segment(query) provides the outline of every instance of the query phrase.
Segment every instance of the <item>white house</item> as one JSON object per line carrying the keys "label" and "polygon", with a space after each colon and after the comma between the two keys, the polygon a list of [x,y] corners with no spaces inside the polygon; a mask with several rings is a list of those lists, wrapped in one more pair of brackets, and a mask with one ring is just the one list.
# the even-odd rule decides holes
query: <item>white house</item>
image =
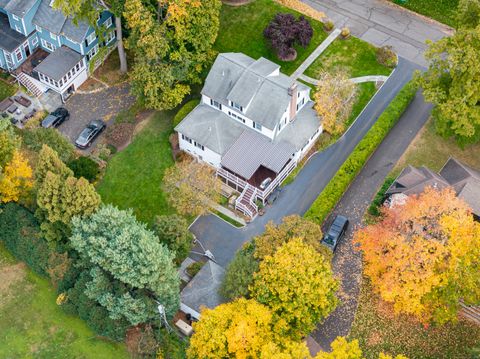
{"label": "white house", "polygon": [[[309,87],[288,77],[280,72],[280,66],[264,58],[256,60],[241,53],[223,53],[218,56],[208,75],[203,89],[201,103],[174,129],[178,132],[180,148],[217,169],[217,175],[226,183],[242,193],[236,204],[237,208],[252,218],[257,214],[256,200],[265,201],[275,188],[279,186],[311,147],[322,131],[321,122],[313,108]],[[269,178],[270,182],[266,187],[264,181]]]}

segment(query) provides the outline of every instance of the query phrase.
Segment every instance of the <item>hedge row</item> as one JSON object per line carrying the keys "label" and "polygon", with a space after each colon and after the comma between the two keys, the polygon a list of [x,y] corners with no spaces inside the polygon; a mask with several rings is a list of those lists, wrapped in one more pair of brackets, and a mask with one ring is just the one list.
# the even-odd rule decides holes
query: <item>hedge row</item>
{"label": "hedge row", "polygon": [[413,99],[419,87],[412,81],[406,84],[389,105],[353,151],[315,201],[305,215],[305,217],[320,224],[322,224],[326,217],[331,212],[346,190],[372,154],[398,120]]}

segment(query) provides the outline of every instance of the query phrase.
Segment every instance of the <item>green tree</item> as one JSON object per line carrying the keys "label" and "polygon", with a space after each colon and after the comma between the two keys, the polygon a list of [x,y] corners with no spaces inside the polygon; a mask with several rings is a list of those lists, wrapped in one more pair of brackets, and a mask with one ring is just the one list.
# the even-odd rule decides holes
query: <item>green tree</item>
{"label": "green tree", "polygon": [[160,110],[175,108],[190,91],[190,83],[201,83],[201,74],[213,59],[214,55],[213,47],[219,28],[219,15],[221,4],[220,0],[171,0],[161,1],[156,13],[143,4],[141,0],[126,0],[124,15],[131,33],[129,39],[128,46],[133,52],[135,56],[135,62],[131,73],[132,85],[132,90],[147,107]]}
{"label": "green tree", "polygon": [[188,224],[185,218],[177,215],[165,215],[163,216],[157,216],[154,223],[153,228],[154,231],[159,238],[161,242],[167,245],[169,249],[175,253],[176,262],[181,263],[187,256],[191,249],[193,237],[188,228]]}
{"label": "green tree", "polygon": [[37,163],[35,169],[34,175],[36,182],[37,188],[40,188],[42,185],[48,172],[59,175],[63,180],[70,176],[73,176],[73,172],[65,165],[59,157],[56,151],[52,149],[47,145],[43,145],[40,151]]}
{"label": "green tree", "polygon": [[21,142],[19,137],[15,135],[11,124],[7,121],[3,120],[4,121],[0,121],[0,168],[3,168],[11,161],[16,150],[19,149]]}
{"label": "green tree", "polygon": [[99,32],[97,21],[100,14],[104,11],[109,11],[115,15],[115,24],[116,30],[117,46],[120,62],[120,70],[123,74],[127,72],[127,60],[123,43],[122,24],[122,15],[125,0],[55,0],[54,3],[54,7],[61,10],[66,16],[73,17],[74,22],[78,23],[78,21],[86,21]]}
{"label": "green tree", "polygon": [[131,210],[123,211],[111,206],[104,206],[87,218],[74,217],[72,221],[72,234],[70,241],[73,248],[78,251],[82,259],[91,267],[90,274],[92,279],[87,285],[87,295],[108,310],[112,319],[125,318],[133,325],[157,318],[156,301],[160,302],[166,309],[166,313],[169,318],[173,317],[179,306],[179,280],[177,271],[173,264],[173,255],[166,246],[161,243],[152,231],[147,230],[145,225],[137,221]]}
{"label": "green tree", "polygon": [[330,263],[311,246],[304,243],[298,238],[289,241],[279,248],[273,256],[267,256],[260,264],[260,269],[254,276],[254,282],[251,288],[252,296],[262,303],[270,307],[278,319],[278,326],[282,327],[282,333],[296,339],[306,335],[336,307],[337,301],[335,294],[339,286],[338,281],[333,278]]}
{"label": "green tree", "polygon": [[245,247],[239,250],[236,254],[234,258],[227,267],[224,279],[221,286],[220,291],[221,295],[230,300],[231,300],[241,297],[249,297],[249,288],[253,281],[253,274],[258,271],[259,265],[259,261],[254,258],[254,252],[255,248],[252,243],[248,243]]}
{"label": "green tree", "polygon": [[261,260],[268,255],[273,255],[278,248],[285,243],[294,238],[301,238],[303,242],[310,245],[327,258],[331,259],[331,251],[321,244],[322,232],[320,225],[297,215],[292,215],[283,218],[281,224],[277,225],[272,222],[267,223],[264,233],[262,235],[255,237],[255,250],[254,257]]}
{"label": "green tree", "polygon": [[460,0],[458,5],[457,12],[457,21],[459,27],[470,28],[474,28],[480,25],[480,0]]}
{"label": "green tree", "polygon": [[480,80],[480,64],[477,57],[480,52],[480,25],[472,29],[460,29],[451,37],[444,38],[435,43],[431,43],[425,55],[430,62],[429,68],[423,75],[419,76],[419,82],[424,91],[425,99],[434,104],[433,115],[438,133],[446,137],[454,137],[460,145],[476,142],[480,139]]}

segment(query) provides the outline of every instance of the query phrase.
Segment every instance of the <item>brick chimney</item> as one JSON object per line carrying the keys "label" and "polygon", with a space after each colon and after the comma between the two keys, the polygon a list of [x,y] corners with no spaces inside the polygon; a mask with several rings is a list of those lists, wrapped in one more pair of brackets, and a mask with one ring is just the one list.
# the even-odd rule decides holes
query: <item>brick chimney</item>
{"label": "brick chimney", "polygon": [[292,121],[296,114],[296,110],[298,95],[298,91],[297,84],[295,83],[291,85],[291,86],[288,90],[288,95],[291,96],[290,105],[290,111],[289,115],[290,121]]}

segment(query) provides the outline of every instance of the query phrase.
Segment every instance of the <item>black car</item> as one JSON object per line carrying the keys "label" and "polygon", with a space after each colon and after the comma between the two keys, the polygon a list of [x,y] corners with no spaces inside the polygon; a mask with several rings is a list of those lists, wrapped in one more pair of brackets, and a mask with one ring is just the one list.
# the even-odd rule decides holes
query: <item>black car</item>
{"label": "black car", "polygon": [[341,215],[337,215],[332,223],[329,228],[322,241],[325,245],[329,247],[334,251],[340,239],[344,234],[348,226],[349,222],[347,218]]}
{"label": "black car", "polygon": [[51,113],[41,122],[41,126],[44,128],[57,127],[62,123],[70,118],[70,115],[67,109],[60,107],[55,110],[55,111]]}
{"label": "black car", "polygon": [[106,127],[105,123],[101,120],[92,120],[84,130],[80,134],[76,140],[75,145],[79,148],[84,149],[90,146],[93,141]]}

